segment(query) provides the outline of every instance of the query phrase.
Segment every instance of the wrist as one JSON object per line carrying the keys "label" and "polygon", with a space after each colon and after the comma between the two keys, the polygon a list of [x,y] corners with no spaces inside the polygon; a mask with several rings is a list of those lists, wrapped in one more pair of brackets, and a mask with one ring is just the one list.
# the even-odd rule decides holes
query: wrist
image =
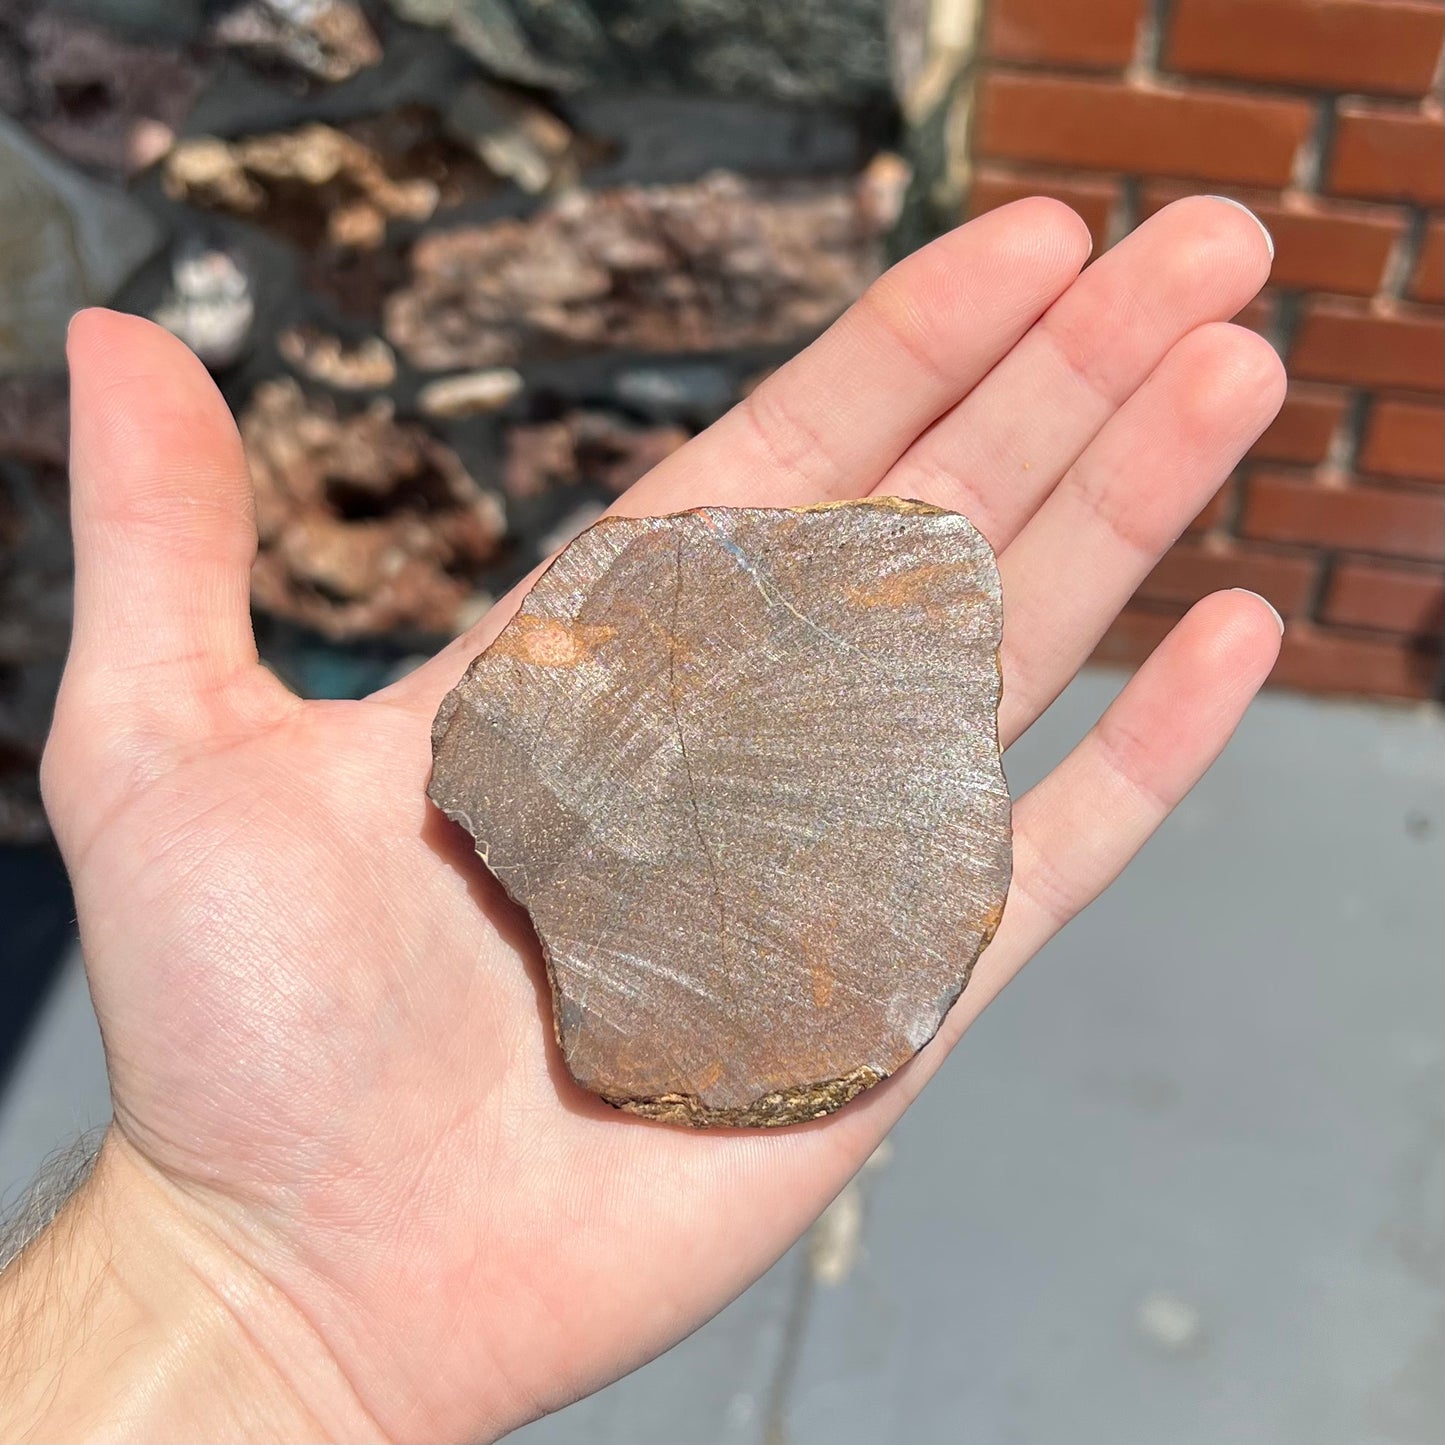
{"label": "wrist", "polygon": [[0,1438],[364,1439],[379,1436],[331,1355],[292,1304],[230,1248],[112,1130],[90,1177],[45,1231],[0,1277]]}

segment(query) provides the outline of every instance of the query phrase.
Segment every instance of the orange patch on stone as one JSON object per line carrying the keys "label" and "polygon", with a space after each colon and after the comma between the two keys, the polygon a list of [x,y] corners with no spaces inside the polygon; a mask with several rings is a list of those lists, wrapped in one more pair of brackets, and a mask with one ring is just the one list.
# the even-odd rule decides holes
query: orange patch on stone
{"label": "orange patch on stone", "polygon": [[[894,608],[921,607],[931,617],[942,611],[939,596],[940,585],[958,568],[953,563],[934,563],[895,572],[877,581],[848,589],[849,600],[862,607],[890,607]],[[949,610],[971,602],[978,594],[971,589],[967,594],[948,600]]]}
{"label": "orange patch on stone", "polygon": [[617,632],[615,627],[578,624],[569,625],[555,619],[518,615],[487,649],[491,654],[510,657],[538,667],[573,667],[590,659]]}
{"label": "orange patch on stone", "polygon": [[809,971],[812,998],[815,1007],[820,1010],[828,1008],[835,986],[835,978],[829,957],[827,943],[813,938],[805,938],[802,942],[802,954]]}

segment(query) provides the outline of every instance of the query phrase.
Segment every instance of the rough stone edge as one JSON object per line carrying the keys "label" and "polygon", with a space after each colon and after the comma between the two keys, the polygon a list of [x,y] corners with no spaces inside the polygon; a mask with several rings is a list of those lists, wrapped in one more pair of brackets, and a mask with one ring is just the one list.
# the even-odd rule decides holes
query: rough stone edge
{"label": "rough stone edge", "polygon": [[738,1109],[709,1109],[695,1095],[671,1094],[645,1099],[627,1099],[598,1095],[618,1110],[666,1123],[701,1129],[719,1127],[775,1127],[803,1122],[827,1116],[887,1076],[872,1065],[864,1065],[842,1077],[771,1092]]}

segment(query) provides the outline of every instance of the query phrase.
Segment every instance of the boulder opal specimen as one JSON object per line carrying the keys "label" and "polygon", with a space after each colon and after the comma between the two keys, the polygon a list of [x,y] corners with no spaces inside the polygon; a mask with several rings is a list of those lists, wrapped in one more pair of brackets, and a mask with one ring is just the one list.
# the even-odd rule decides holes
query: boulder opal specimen
{"label": "boulder opal specimen", "polygon": [[914,502],[885,499],[787,510],[706,508],[659,518],[603,518],[573,541],[550,566],[514,617],[443,702],[434,724],[431,799],[475,836],[480,857],[532,919],[548,965],[557,1038],[575,1080],[617,1107],[692,1126],[788,1124],[827,1114],[902,1065],[933,1036],[999,922],[1011,873],[1010,804],[997,744],[1001,579],[990,547],[965,517]]}

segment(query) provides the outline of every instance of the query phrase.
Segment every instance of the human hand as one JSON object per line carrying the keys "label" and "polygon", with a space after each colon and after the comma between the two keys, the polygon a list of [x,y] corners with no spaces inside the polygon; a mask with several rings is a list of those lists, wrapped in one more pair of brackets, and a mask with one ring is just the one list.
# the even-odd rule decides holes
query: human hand
{"label": "human hand", "polygon": [[[162,1295],[188,1301],[185,1341],[231,1358],[250,1391],[195,1392],[197,1358],[177,1345],[162,1377],[112,1394],[117,1414],[70,1415],[141,1434],[178,1433],[173,1393],[188,1379],[191,1432],[442,1438],[498,1434],[612,1380],[690,1331],[777,1259],[859,1167],[982,1009],[1041,945],[1109,883],[1217,755],[1275,660],[1278,619],[1252,594],[1219,593],[1197,604],[1058,769],[1015,804],[1014,882],[1001,928],[937,1038],[900,1074],[828,1119],[781,1132],[690,1132],[625,1117],[571,1085],[556,1055],[536,945],[460,833],[425,803],[430,721],[440,699],[518,605],[521,590],[418,671],[363,702],[298,701],[256,662],[247,601],[255,538],[244,455],[227,410],[200,364],[163,331],[133,318],[89,311],[71,329],[76,630],[42,777],[47,802],[75,887],[84,953],[107,1052],[116,1115],[95,1178],[69,1212],[72,1257],[100,1258],[154,1324]],[[987,215],[901,261],[827,334],[621,498],[616,510],[651,515],[706,504],[783,506],[883,492],[966,512],[999,552],[1005,603],[1003,741],[1014,741],[1063,688],[1157,558],[1214,492],[1279,406],[1285,383],[1276,353],[1255,334],[1227,324],[1268,275],[1267,238],[1239,207],[1199,197],[1166,208],[1086,271],[1087,231],[1062,205],[1036,198]]]}

